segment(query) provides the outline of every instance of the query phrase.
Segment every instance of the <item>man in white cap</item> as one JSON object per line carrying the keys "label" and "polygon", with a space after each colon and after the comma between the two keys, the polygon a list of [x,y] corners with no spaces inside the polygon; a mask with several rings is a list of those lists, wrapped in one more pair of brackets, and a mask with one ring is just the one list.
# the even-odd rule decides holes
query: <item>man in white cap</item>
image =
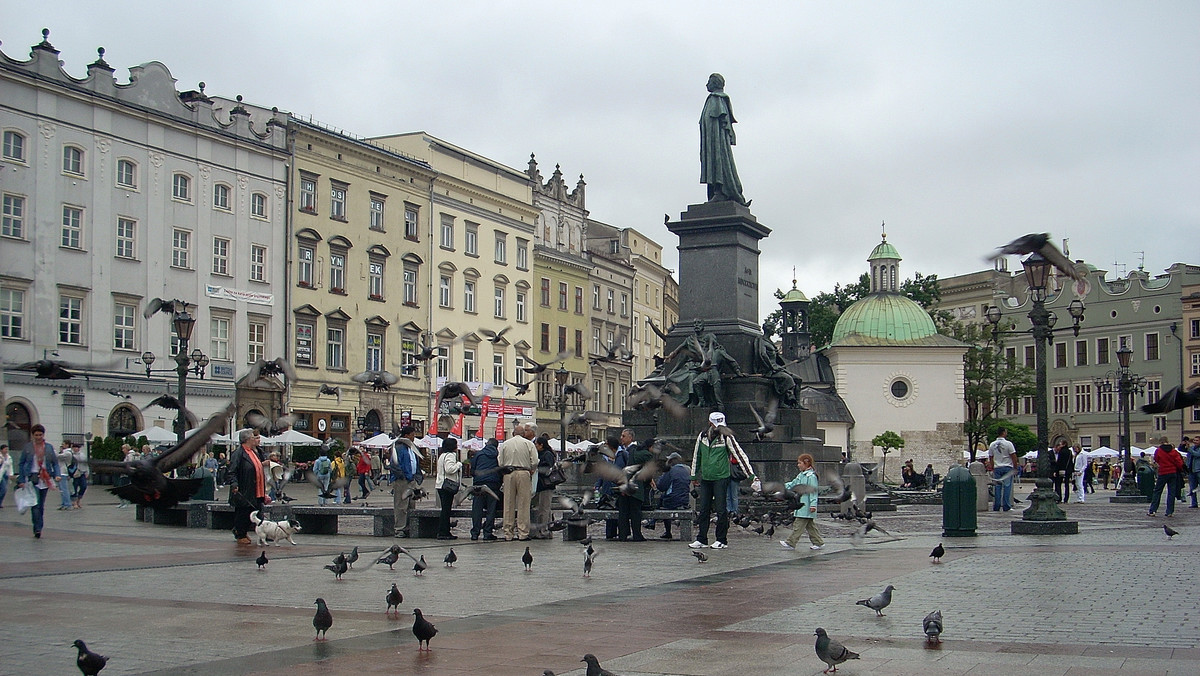
{"label": "man in white cap", "polygon": [[698,484],[698,539],[689,545],[693,549],[708,548],[708,533],[709,523],[715,501],[717,516],[717,522],[713,549],[724,549],[728,547],[727,537],[729,516],[726,499],[730,484],[730,470],[731,458],[736,458],[738,463],[753,482],[757,482],[751,463],[729,429],[725,426],[726,418],[722,412],[712,412],[709,417],[709,427],[699,434],[696,441],[691,469],[692,484]]}

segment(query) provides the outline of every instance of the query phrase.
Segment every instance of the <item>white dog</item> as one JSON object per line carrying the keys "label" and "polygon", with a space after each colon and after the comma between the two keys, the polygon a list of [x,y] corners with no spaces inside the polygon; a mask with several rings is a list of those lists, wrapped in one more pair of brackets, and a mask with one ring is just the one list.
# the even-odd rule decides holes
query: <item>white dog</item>
{"label": "white dog", "polygon": [[291,536],[301,531],[300,523],[293,519],[279,522],[261,519],[258,511],[253,511],[250,516],[255,525],[255,531],[258,536],[258,546],[270,545],[270,541],[280,542],[285,539],[293,545],[297,544]]}

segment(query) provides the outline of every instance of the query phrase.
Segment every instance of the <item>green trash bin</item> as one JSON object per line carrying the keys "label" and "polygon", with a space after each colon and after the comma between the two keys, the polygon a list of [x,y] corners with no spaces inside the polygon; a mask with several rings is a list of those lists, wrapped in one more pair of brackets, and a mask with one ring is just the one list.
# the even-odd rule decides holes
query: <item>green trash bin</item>
{"label": "green trash bin", "polygon": [[1139,464],[1136,470],[1137,485],[1141,494],[1148,498],[1152,497],[1154,487],[1157,478],[1156,473],[1152,466],[1145,464]]}
{"label": "green trash bin", "polygon": [[977,516],[976,509],[976,480],[966,468],[960,466],[951,469],[943,483],[943,537],[976,537]]}
{"label": "green trash bin", "polygon": [[198,467],[193,473],[192,478],[197,478],[201,479],[201,483],[200,487],[192,497],[193,500],[215,500],[215,478],[212,472],[203,467]]}

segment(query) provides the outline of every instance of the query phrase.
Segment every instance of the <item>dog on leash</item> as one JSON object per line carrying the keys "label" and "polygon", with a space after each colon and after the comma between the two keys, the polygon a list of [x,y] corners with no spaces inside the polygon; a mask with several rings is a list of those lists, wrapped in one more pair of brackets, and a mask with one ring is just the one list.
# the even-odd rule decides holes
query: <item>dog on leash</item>
{"label": "dog on leash", "polygon": [[273,540],[276,544],[285,539],[293,545],[297,544],[293,539],[293,535],[301,531],[301,527],[298,521],[291,519],[284,521],[274,521],[262,519],[257,510],[250,514],[251,521],[255,523],[255,529],[259,546],[269,546]]}

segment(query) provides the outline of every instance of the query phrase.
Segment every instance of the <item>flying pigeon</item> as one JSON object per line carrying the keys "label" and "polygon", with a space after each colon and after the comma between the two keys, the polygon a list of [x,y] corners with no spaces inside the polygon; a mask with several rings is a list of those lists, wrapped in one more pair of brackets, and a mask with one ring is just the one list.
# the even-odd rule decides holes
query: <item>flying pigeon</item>
{"label": "flying pigeon", "polygon": [[372,390],[378,392],[385,391],[389,391],[391,386],[399,382],[398,376],[387,371],[369,370],[351,376],[351,380],[358,383],[370,386]]}
{"label": "flying pigeon", "polygon": [[430,639],[435,636],[438,630],[435,626],[424,618],[420,609],[414,609],[413,613],[415,617],[412,630],[414,635],[418,638],[418,647],[420,652],[423,642],[426,650],[431,650],[429,643]]}
{"label": "flying pigeon", "polygon": [[1153,403],[1142,406],[1142,412],[1150,414],[1161,414],[1200,405],[1200,385],[1192,387],[1184,393],[1178,386],[1173,387],[1161,396],[1158,400]]}
{"label": "flying pigeon", "polygon": [[577,395],[584,400],[589,400],[593,398],[593,394],[589,388],[581,382],[566,385],[563,389],[564,396]]}
{"label": "flying pigeon", "polygon": [[877,616],[883,616],[882,610],[891,604],[892,596],[892,592],[895,588],[889,584],[883,591],[867,599],[857,601],[855,605],[861,605],[876,611]]}
{"label": "flying pigeon", "polygon": [[757,422],[758,427],[753,430],[756,440],[760,441],[764,438],[772,437],[775,427],[775,422],[777,418],[779,406],[779,399],[772,397],[769,402],[764,414],[760,414],[752,403],[747,404]]}
{"label": "flying pigeon", "polygon": [[246,421],[250,427],[256,429],[261,433],[265,435],[273,435],[293,426],[296,422],[298,418],[295,414],[285,414],[273,420],[265,416],[250,411],[246,416]]}
{"label": "flying pigeon", "polygon": [[122,392],[115,390],[108,390],[108,393],[113,396],[119,398],[127,399],[131,399],[131,396]]}
{"label": "flying pigeon", "polygon": [[521,396],[526,394],[533,381],[528,382],[524,383],[517,383],[506,381],[507,384],[512,386],[516,388],[515,396]]}
{"label": "flying pigeon", "polygon": [[340,386],[332,386],[324,383],[320,385],[317,396],[318,398],[322,395],[329,395],[336,396],[338,404],[341,404],[341,390]]}
{"label": "flying pigeon", "polygon": [[497,332],[488,329],[480,328],[479,332],[486,336],[488,341],[494,344],[498,344],[504,334],[512,328],[511,326],[507,326]]}
{"label": "flying pigeon", "polygon": [[168,479],[166,473],[185,464],[206,445],[212,436],[223,431],[228,417],[234,412],[232,405],[212,416],[195,434],[155,458],[143,457],[133,461],[89,460],[89,467],[96,472],[128,475],[130,483],[109,489],[111,493],[130,502],[162,509],[167,509],[191,497],[200,487],[202,479]]}
{"label": "flying pigeon", "polygon": [[75,375],[67,370],[68,363],[44,359],[32,362],[29,362],[13,367],[12,370],[23,371],[32,371],[36,373],[35,378],[40,379],[58,380],[71,379]]}
{"label": "flying pigeon", "polygon": [[397,562],[400,552],[395,546],[374,562],[377,563],[384,563],[388,565],[390,570],[394,570],[394,564]]}
{"label": "flying pigeon", "polygon": [[147,304],[143,312],[144,319],[148,319],[159,312],[169,313],[174,314],[180,312],[186,312],[187,305],[189,304],[177,299],[173,300],[166,300],[158,298],[152,298]]}
{"label": "flying pigeon", "polygon": [[859,654],[849,650],[839,642],[830,638],[824,628],[817,628],[814,635],[818,636],[815,645],[816,656],[829,666],[821,673],[837,672],[837,665],[851,659],[859,659]]}
{"label": "flying pigeon", "polygon": [[349,566],[344,556],[339,556],[333,564],[324,566],[325,569],[332,571],[335,575],[335,579],[340,581],[342,579],[342,575],[348,570]]}
{"label": "flying pigeon", "polygon": [[1176,535],[1178,535],[1178,532],[1165,524],[1164,523],[1163,528],[1165,533],[1168,537],[1169,541],[1171,539]]}
{"label": "flying pigeon", "polygon": [[264,549],[261,554],[257,557],[256,562],[258,566],[258,569],[263,570],[269,561],[266,554]]}
{"label": "flying pigeon", "polygon": [[396,609],[396,614],[398,618],[398,609],[403,600],[403,595],[398,589],[397,585],[394,582],[386,595],[387,609],[384,614],[390,614],[393,607]]}
{"label": "flying pigeon", "polygon": [[316,634],[315,641],[321,641],[326,640],[325,635],[328,629],[332,626],[333,620],[332,615],[327,606],[324,598],[317,598],[314,603],[317,607],[313,620],[313,625],[316,630]]}
{"label": "flying pigeon", "polygon": [[78,654],[76,663],[81,672],[85,676],[96,676],[105,666],[109,658],[90,651],[82,640],[77,639],[72,643],[78,650]]}
{"label": "flying pigeon", "polygon": [[692,550],[691,553],[696,558],[698,563],[704,563],[708,561],[707,555],[702,552],[698,550]]}
{"label": "flying pigeon", "polygon": [[349,568],[352,568],[354,563],[359,560],[359,547],[355,546],[352,550],[350,555],[346,558],[346,562]]}
{"label": "flying pigeon", "polygon": [[935,610],[927,615],[923,620],[923,630],[927,638],[927,642],[936,643],[941,643],[940,635],[943,630],[943,620],[940,610]]}
{"label": "flying pigeon", "polygon": [[584,656],[581,662],[587,662],[586,676],[617,676],[617,675],[601,667],[595,655],[589,653],[584,655]]}
{"label": "flying pigeon", "polygon": [[457,562],[458,558],[452,547],[450,548],[443,561],[446,567],[454,567],[455,563]]}
{"label": "flying pigeon", "polygon": [[569,358],[573,355],[573,351],[569,350],[564,350],[557,355],[552,359],[544,363],[540,363],[535,361],[526,355],[522,355],[528,365],[522,368],[523,371],[530,374],[538,374],[543,372],[555,362],[561,362]]}
{"label": "flying pigeon", "polygon": [[273,360],[259,359],[252,364],[246,378],[245,382],[251,385],[269,385],[270,381],[264,380],[268,376],[281,376],[289,384],[295,381],[296,375],[294,368],[285,358],[279,357]]}
{"label": "flying pigeon", "polygon": [[933,563],[941,563],[941,558],[944,556],[945,552],[943,545],[940,542],[931,552],[929,556],[933,559]]}
{"label": "flying pigeon", "polygon": [[1023,236],[999,248],[990,258],[994,260],[1004,255],[1022,255],[1035,253],[1039,254],[1063,273],[1072,279],[1078,281],[1084,280],[1084,276],[1075,270],[1074,264],[1051,242],[1049,233],[1035,233]]}
{"label": "flying pigeon", "polygon": [[528,546],[526,546],[525,551],[521,559],[524,565],[525,571],[530,571],[533,561],[533,557]]}

